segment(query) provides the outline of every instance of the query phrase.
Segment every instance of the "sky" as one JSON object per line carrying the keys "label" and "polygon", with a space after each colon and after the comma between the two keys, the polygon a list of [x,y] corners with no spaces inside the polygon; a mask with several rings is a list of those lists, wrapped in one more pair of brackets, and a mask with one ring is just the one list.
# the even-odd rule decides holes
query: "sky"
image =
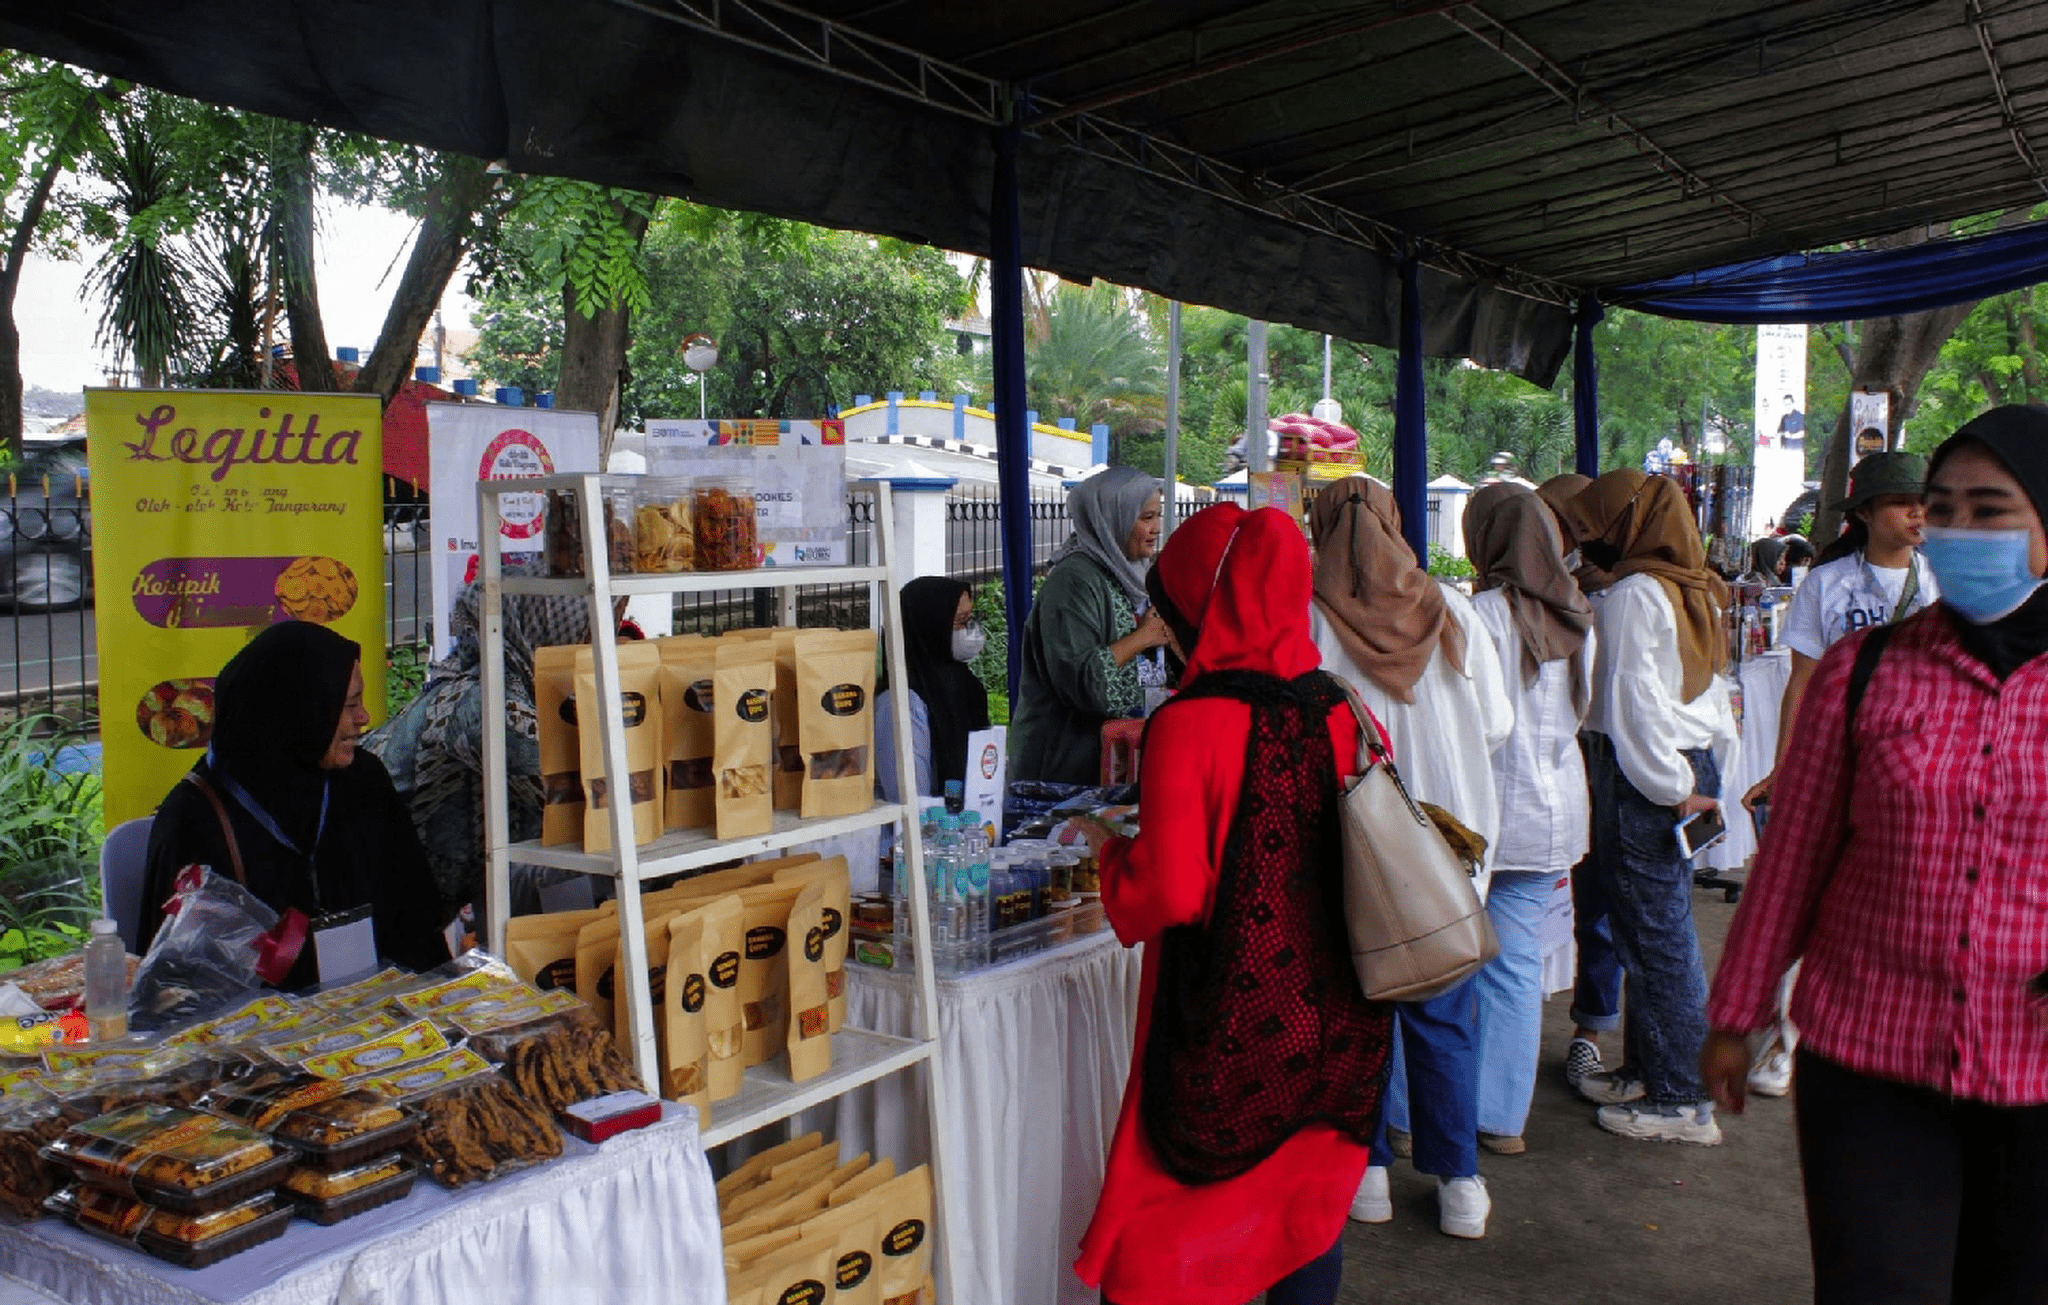
{"label": "sky", "polygon": [[[413,236],[414,220],[387,210],[347,205],[330,199],[322,202],[316,234],[316,272],[324,324],[330,347],[354,346],[366,356],[375,342]],[[33,256],[24,267],[14,311],[21,339],[24,386],[70,391],[104,384],[110,357],[94,345],[100,307],[85,291],[92,261],[67,262]],[[460,289],[466,275],[459,270],[443,303],[443,322],[450,331],[468,328],[473,303]]]}

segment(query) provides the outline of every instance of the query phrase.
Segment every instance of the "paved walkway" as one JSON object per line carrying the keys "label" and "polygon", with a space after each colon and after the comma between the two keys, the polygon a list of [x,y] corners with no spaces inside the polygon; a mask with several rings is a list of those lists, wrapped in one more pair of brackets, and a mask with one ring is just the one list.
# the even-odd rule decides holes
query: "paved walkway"
{"label": "paved walkway", "polygon": [[[1494,1302],[1554,1302],[1591,1305],[1791,1304],[1811,1300],[1811,1289],[1790,1100],[1753,1101],[1744,1117],[1721,1119],[1726,1141],[1717,1149],[1637,1142],[1613,1137],[1596,1128],[1593,1110],[1562,1082],[1562,1056],[1570,1033],[1567,995],[1546,1004],[1543,1063],[1523,1157],[1481,1157],[1495,1206],[1487,1239],[1463,1242],[1438,1233],[1434,1183],[1397,1161],[1392,1174],[1395,1221],[1384,1226],[1348,1225],[1343,1305],[1490,1305]],[[1711,968],[1734,909],[1714,893],[1699,892],[1693,902]],[[1602,1040],[1610,1063],[1619,1055],[1619,1035]]]}

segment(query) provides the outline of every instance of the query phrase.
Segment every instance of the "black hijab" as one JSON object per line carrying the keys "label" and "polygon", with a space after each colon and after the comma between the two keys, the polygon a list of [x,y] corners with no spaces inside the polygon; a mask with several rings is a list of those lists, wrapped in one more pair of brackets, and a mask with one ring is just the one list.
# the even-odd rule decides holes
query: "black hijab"
{"label": "black hijab", "polygon": [[[2048,407],[2036,405],[2006,405],[1987,411],[1961,428],[1934,452],[1927,472],[1929,485],[1947,457],[1971,442],[1980,445],[2005,467],[2019,484],[2044,524],[2048,524]],[[2048,586],[2043,586],[2011,613],[1987,624],[1977,624],[1951,612],[1950,621],[1966,651],[1983,663],[2002,682],[2023,664],[2048,651]]]}
{"label": "black hijab", "polygon": [[987,692],[968,666],[954,658],[952,650],[953,623],[961,597],[971,591],[966,583],[947,577],[931,576],[914,579],[901,589],[900,600],[909,687],[926,706],[930,734],[932,783],[942,791],[946,780],[964,780],[968,734],[989,726]]}
{"label": "black hijab", "polygon": [[209,754],[209,769],[225,772],[263,806],[283,831],[302,847],[311,846],[328,777],[318,764],[335,737],[354,668],[361,659],[361,646],[321,625],[290,620],[267,628],[228,661],[215,681],[216,717]]}

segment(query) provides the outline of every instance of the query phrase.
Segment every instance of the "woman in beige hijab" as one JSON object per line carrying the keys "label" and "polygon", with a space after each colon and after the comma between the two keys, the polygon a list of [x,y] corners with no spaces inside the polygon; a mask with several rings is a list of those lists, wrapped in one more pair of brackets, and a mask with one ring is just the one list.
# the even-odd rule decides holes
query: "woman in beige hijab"
{"label": "woman in beige hijab", "polygon": [[[1402,775],[1415,799],[1441,806],[1492,845],[1498,836],[1499,808],[1490,755],[1508,736],[1514,719],[1498,658],[1469,598],[1426,574],[1401,532],[1399,512],[1386,485],[1362,475],[1335,482],[1317,494],[1310,511],[1316,554],[1312,631],[1326,670],[1351,684],[1385,727]],[[1447,1235],[1483,1237],[1491,1203],[1478,1172],[1476,1008],[1473,985],[1469,981],[1436,999],[1397,1006],[1397,1055],[1384,1118],[1394,1147],[1411,1156],[1418,1171],[1439,1177],[1440,1227]],[[1377,1144],[1351,1216],[1370,1223],[1391,1220],[1386,1146]],[[1484,897],[1490,852],[1480,871],[1478,889]],[[1414,1084],[1412,1129],[1408,1089]]]}

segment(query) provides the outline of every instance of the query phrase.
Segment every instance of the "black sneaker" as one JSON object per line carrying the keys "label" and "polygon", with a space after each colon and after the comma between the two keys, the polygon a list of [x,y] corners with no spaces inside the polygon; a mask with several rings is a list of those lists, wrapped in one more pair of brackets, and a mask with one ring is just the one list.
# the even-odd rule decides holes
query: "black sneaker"
{"label": "black sneaker", "polygon": [[1583,1037],[1573,1037],[1569,1043],[1565,1063],[1565,1077],[1568,1085],[1575,1089],[1579,1088],[1582,1081],[1587,1076],[1604,1072],[1605,1068],[1597,1044]]}

